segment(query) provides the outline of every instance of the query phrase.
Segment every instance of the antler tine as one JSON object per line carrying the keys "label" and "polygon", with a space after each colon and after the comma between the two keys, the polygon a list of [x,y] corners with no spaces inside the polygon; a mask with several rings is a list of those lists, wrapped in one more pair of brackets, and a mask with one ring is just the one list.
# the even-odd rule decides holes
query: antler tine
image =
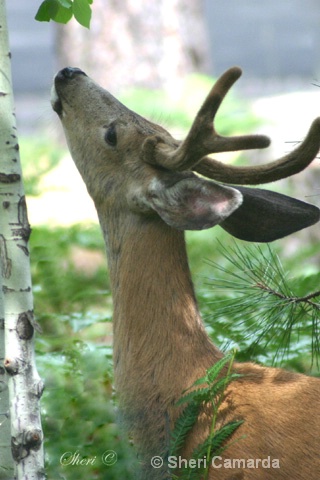
{"label": "antler tine", "polygon": [[218,161],[208,157],[203,158],[200,163],[195,166],[194,170],[207,177],[223,182],[228,182],[233,184],[254,185],[272,182],[294,175],[305,169],[314,159],[318,154],[320,147],[320,116],[313,121],[306,137],[302,143],[291,152],[285,156],[275,161],[262,165],[251,167],[250,166],[240,167],[230,165],[226,165]]}
{"label": "antler tine", "polygon": [[231,87],[241,75],[243,71],[238,67],[232,67],[221,76],[214,85],[195,118],[190,130],[185,140],[174,151],[166,145],[161,137],[149,137],[144,144],[144,158],[146,162],[158,165],[173,170],[186,170],[195,166],[206,154],[229,151],[233,151],[267,147],[270,143],[269,137],[261,135],[249,135],[228,137],[224,137],[217,134],[213,124],[215,116],[224,98]]}

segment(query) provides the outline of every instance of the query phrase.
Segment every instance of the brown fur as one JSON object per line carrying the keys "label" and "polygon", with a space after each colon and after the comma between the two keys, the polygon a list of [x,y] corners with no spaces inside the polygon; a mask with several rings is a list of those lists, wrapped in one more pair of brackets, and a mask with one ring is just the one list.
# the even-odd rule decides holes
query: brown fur
{"label": "brown fur", "polygon": [[[167,454],[170,430],[179,412],[174,405],[184,391],[223,355],[211,342],[206,333],[199,313],[189,270],[183,232],[166,224],[149,205],[158,201],[154,190],[147,189],[154,178],[170,192],[169,172],[142,161],[141,149],[144,141],[151,135],[160,135],[169,150],[177,147],[177,142],[161,128],[132,113],[84,75],[59,74],[55,82],[54,107],[60,115],[66,134],[71,153],[95,203],[106,244],[114,305],[114,350],[115,384],[124,420],[137,446],[144,464],[140,479],[168,479],[165,468],[155,469],[150,466],[151,456]],[[234,434],[230,445],[223,455],[224,459],[278,459],[280,468],[252,468],[247,465],[233,468],[211,468],[209,479],[216,480],[318,480],[320,472],[320,380],[274,368],[265,368],[251,363],[235,364],[234,370],[244,375],[231,383],[220,410],[219,425],[234,419],[245,421]],[[209,427],[208,416],[202,415],[189,438],[183,455],[187,456],[198,443],[206,438]],[[105,144],[104,135],[107,124],[117,121],[117,146],[113,148]],[[172,179],[178,190],[187,183],[182,173],[181,180]],[[173,204],[175,192],[167,193],[169,204]],[[194,176],[188,173],[191,183]]]}

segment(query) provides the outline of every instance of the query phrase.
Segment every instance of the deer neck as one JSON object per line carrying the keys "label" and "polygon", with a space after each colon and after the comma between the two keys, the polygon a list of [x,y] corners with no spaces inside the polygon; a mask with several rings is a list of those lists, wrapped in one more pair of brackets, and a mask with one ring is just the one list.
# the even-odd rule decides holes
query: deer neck
{"label": "deer neck", "polygon": [[139,365],[144,369],[153,367],[155,363],[165,369],[173,366],[175,357],[181,361],[183,368],[187,368],[188,361],[193,367],[197,361],[203,371],[202,363],[210,365],[222,354],[211,343],[206,333],[199,314],[188,264],[184,233],[173,229],[156,217],[145,219],[133,214],[114,217],[110,216],[99,216],[106,243],[114,308],[114,348],[115,374],[119,370],[123,376],[125,372],[139,375]]}
{"label": "deer neck", "polygon": [[[185,389],[192,385],[195,380],[203,376],[205,370],[221,357],[221,353],[210,341],[206,333],[198,311],[188,265],[183,232],[176,231],[167,226],[159,219],[145,219],[132,215],[115,215],[111,210],[109,215],[99,215],[101,226],[105,237],[114,307],[113,323],[114,331],[114,378],[120,409],[120,418],[129,431],[141,454],[145,458],[168,453],[170,432],[178,413],[175,405]],[[140,478],[159,478],[151,476],[147,466],[148,473]],[[145,465],[151,466],[148,460]]]}

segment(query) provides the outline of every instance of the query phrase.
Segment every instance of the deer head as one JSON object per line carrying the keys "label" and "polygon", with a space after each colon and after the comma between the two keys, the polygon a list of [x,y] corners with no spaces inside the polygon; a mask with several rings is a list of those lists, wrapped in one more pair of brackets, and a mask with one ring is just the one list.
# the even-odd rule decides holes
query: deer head
{"label": "deer head", "polygon": [[174,139],[166,130],[131,111],[93,81],[78,68],[65,68],[56,74],[51,103],[61,119],[71,153],[99,212],[99,205],[114,204],[117,210],[126,209],[138,215],[158,216],[171,227],[182,230],[204,229],[219,224],[234,236],[249,241],[267,242],[284,236],[313,224],[319,220],[319,208],[289,197],[262,189],[234,186],[228,184],[252,185],[275,181],[300,172],[316,157],[320,146],[320,118],[314,121],[304,141],[288,155],[269,164],[251,167],[238,167],[226,165],[207,156],[214,153],[267,147],[270,139],[261,135],[252,135],[225,137],[219,135],[214,126],[215,115],[227,92],[241,74],[241,69],[234,67],[225,72],[215,84],[201,107],[185,140],[181,142]]}

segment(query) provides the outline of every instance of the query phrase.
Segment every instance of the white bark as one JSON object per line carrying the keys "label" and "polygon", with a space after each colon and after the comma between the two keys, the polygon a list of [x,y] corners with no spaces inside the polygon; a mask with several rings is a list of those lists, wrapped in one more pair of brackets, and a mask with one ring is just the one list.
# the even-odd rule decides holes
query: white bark
{"label": "white bark", "polygon": [[14,475],[14,468],[13,459],[11,453],[11,440],[9,414],[9,401],[8,380],[8,376],[4,367],[5,348],[4,337],[4,297],[2,287],[2,277],[0,274],[0,479],[6,480],[13,479]]}
{"label": "white bark", "polygon": [[5,353],[4,366],[8,376],[10,422],[11,426],[11,451],[15,468],[15,475],[18,480],[44,479],[43,452],[43,436],[41,426],[39,401],[44,387],[36,369],[34,354],[34,322],[28,242],[31,230],[28,223],[24,193],[21,178],[21,170],[12,91],[10,54],[7,29],[5,0],[0,0],[0,163],[0,266],[2,278],[2,291],[5,325]]}

